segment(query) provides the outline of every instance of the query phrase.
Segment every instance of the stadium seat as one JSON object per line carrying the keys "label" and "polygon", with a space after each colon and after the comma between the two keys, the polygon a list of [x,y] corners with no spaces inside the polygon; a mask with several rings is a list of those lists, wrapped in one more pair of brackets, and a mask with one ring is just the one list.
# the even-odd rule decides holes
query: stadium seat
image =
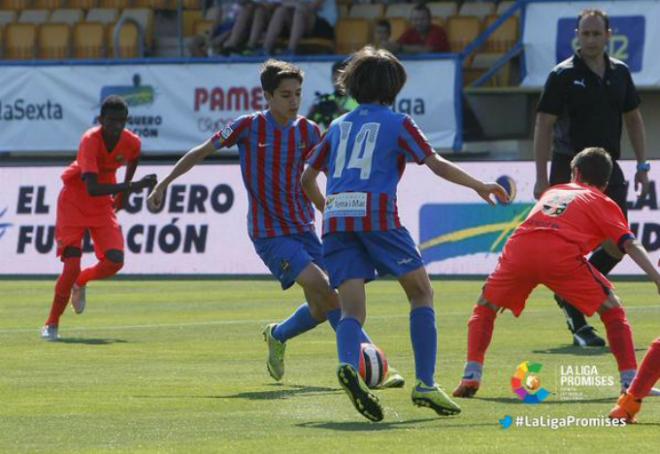
{"label": "stadium seat", "polygon": [[441,18],[445,21],[450,17],[457,14],[458,9],[457,7],[457,3],[452,1],[442,1],[438,2],[430,2],[425,5],[429,8],[434,19]]}
{"label": "stadium seat", "polygon": [[[516,16],[512,16],[497,28],[485,43],[483,51],[493,53],[504,53],[513,47],[518,38],[518,19]],[[489,15],[484,21],[484,30],[497,20],[499,16],[495,15]]]}
{"label": "stadium seat", "polygon": [[144,8],[127,8],[122,11],[120,18],[126,17],[134,20],[140,24],[145,34],[144,38],[146,44],[150,49],[153,45],[154,14],[153,10]]}
{"label": "stadium seat", "polygon": [[104,42],[105,44],[105,38],[104,34],[105,30],[104,24],[97,22],[83,22],[74,25],[73,32],[73,58],[88,59],[103,58],[105,55]]}
{"label": "stadium seat", "polygon": [[[496,12],[497,15],[501,15],[505,12],[512,6],[515,4],[515,1],[510,0],[506,0],[498,3],[497,7]],[[520,13],[519,9],[515,14],[517,17]]]}
{"label": "stadium seat", "polygon": [[138,40],[139,34],[137,26],[131,23],[124,23],[120,30],[119,39],[119,51],[115,57],[114,42],[114,35],[116,24],[111,25],[107,27],[108,56],[111,58],[119,58],[123,59],[132,58],[140,58],[144,56],[138,54],[139,44]]}
{"label": "stadium seat", "polygon": [[384,4],[360,4],[354,4],[350,9],[348,17],[352,19],[363,19],[372,20],[377,19],[383,17],[384,13]]}
{"label": "stadium seat", "polygon": [[65,0],[34,0],[32,4],[31,3],[31,8],[36,9],[42,9],[53,10],[61,8],[64,6]]}
{"label": "stadium seat", "polygon": [[121,10],[122,9],[127,8],[131,5],[130,4],[129,0],[99,0],[98,4],[100,8],[112,8]]}
{"label": "stadium seat", "polygon": [[472,16],[452,16],[447,21],[446,29],[448,37],[450,49],[451,52],[460,52],[472,41],[479,36],[481,29],[481,24],[479,18]]}
{"label": "stadium seat", "polygon": [[70,57],[71,31],[69,25],[65,24],[48,23],[40,26],[38,32],[37,46],[38,48],[37,54],[39,59],[65,59]]}
{"label": "stadium seat", "polygon": [[49,19],[48,23],[64,23],[72,26],[79,22],[82,22],[84,18],[84,14],[82,9],[58,9],[53,11]]}
{"label": "stadium seat", "polygon": [[183,5],[184,9],[201,10],[202,8],[203,2],[200,0],[183,0]]}
{"label": "stadium seat", "polygon": [[194,22],[193,27],[193,36],[209,33],[213,27],[214,21],[210,20],[201,19]]}
{"label": "stadium seat", "polygon": [[50,15],[50,11],[43,9],[35,10],[37,9],[28,9],[22,11],[19,15],[17,22],[19,23],[40,24],[47,22]]}
{"label": "stadium seat", "polygon": [[97,7],[97,0],[68,0],[66,4],[67,8],[77,8],[85,10],[89,10],[93,8]]}
{"label": "stadium seat", "polygon": [[336,41],[336,52],[339,54],[349,54],[361,48],[369,42],[370,38],[370,29],[369,22],[364,19],[343,19],[337,22],[335,31]]}
{"label": "stadium seat", "polygon": [[34,24],[18,23],[12,23],[5,26],[4,37],[4,53],[3,55],[5,59],[28,60],[34,58],[34,54],[37,32],[37,28]]}
{"label": "stadium seat", "polygon": [[387,8],[385,15],[386,18],[400,18],[409,19],[412,10],[415,5],[411,3],[393,3],[395,4],[390,4]]}
{"label": "stadium seat", "polygon": [[408,20],[400,17],[392,18],[388,19],[391,26],[391,40],[397,40],[410,25],[409,24]]}
{"label": "stadium seat", "polygon": [[486,1],[484,2],[464,2],[459,9],[458,16],[475,16],[481,19],[495,12],[495,2]]}
{"label": "stadium seat", "polygon": [[349,14],[349,8],[350,8],[348,4],[339,4],[338,7],[338,16],[340,19],[344,18],[348,18]]}
{"label": "stadium seat", "polygon": [[20,11],[29,8],[33,0],[0,0],[0,10],[9,10]]}
{"label": "stadium seat", "polygon": [[177,0],[134,0],[133,7],[138,8],[149,8],[155,10],[177,10]]}
{"label": "stadium seat", "polygon": [[10,23],[15,22],[17,15],[16,11],[10,10],[0,10],[0,27]]}
{"label": "stadium seat", "polygon": [[100,8],[94,8],[89,10],[85,19],[86,22],[99,22],[105,24],[115,23],[118,18],[118,10],[114,9]]}
{"label": "stadium seat", "polygon": [[184,37],[194,36],[194,25],[196,21],[202,20],[202,14],[201,10],[183,10],[183,33]]}

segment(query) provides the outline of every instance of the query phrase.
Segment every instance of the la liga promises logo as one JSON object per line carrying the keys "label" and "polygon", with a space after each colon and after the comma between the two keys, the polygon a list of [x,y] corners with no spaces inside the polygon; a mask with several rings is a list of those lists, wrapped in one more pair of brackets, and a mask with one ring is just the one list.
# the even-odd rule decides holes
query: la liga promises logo
{"label": "la liga promises logo", "polygon": [[538,404],[549,398],[550,392],[546,389],[541,387],[541,381],[537,374],[542,370],[542,363],[536,363],[525,361],[518,365],[517,369],[511,379],[511,386],[514,393],[526,404]]}

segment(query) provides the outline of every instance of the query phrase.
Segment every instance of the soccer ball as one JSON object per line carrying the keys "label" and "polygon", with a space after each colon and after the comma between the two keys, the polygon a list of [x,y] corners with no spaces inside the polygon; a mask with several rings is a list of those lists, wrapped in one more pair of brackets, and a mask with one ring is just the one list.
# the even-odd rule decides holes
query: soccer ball
{"label": "soccer ball", "polygon": [[375,388],[383,382],[388,372],[388,364],[386,356],[380,348],[373,344],[362,342],[360,352],[359,373],[369,388]]}
{"label": "soccer ball", "polygon": [[537,390],[540,386],[540,382],[539,378],[533,375],[529,375],[526,380],[526,387],[532,391],[533,391]]}

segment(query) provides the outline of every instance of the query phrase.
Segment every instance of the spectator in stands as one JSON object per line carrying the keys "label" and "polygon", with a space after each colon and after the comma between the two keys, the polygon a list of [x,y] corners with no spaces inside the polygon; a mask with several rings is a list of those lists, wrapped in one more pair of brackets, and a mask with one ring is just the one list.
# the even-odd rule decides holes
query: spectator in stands
{"label": "spectator in stands", "polygon": [[238,8],[240,2],[216,0],[214,8],[214,23],[209,31],[196,36],[189,42],[189,49],[191,57],[204,57],[219,54],[222,49],[224,43],[229,37],[231,33]]}
{"label": "spectator in stands", "polygon": [[245,55],[255,54],[268,24],[276,8],[280,4],[280,0],[266,0],[258,1],[242,1],[229,37],[224,43],[222,52],[225,56],[234,53],[241,53]]}
{"label": "spectator in stands", "polygon": [[273,54],[277,39],[286,27],[290,30],[288,46],[285,54],[295,54],[301,39],[306,36],[319,38],[334,39],[334,29],[338,15],[336,0],[283,0],[281,5],[276,9],[267,30],[264,45],[265,54]]}
{"label": "spectator in stands", "polygon": [[342,61],[338,61],[333,64],[331,74],[333,89],[333,93],[324,93],[316,92],[316,98],[307,115],[308,119],[312,120],[321,126],[324,130],[328,128],[331,122],[336,118],[347,112],[354,110],[358,105],[356,101],[345,93],[340,87],[338,83],[339,76],[350,60],[348,59]]}
{"label": "spectator in stands", "polygon": [[391,26],[390,22],[386,19],[381,19],[376,22],[373,33],[372,39],[372,43],[375,48],[386,49],[391,50],[397,46],[397,44],[391,40]]}
{"label": "spectator in stands", "polygon": [[445,52],[449,52],[449,45],[447,35],[444,29],[438,25],[432,24],[432,16],[428,7],[422,3],[418,3],[412,10],[410,20],[412,26],[404,32],[390,50],[395,52],[406,53]]}

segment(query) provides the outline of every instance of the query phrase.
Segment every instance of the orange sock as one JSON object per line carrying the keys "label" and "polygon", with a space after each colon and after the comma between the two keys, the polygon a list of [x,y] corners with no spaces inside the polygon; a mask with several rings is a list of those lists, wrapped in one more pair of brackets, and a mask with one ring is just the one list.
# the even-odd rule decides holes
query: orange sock
{"label": "orange sock", "polygon": [[637,399],[642,399],[647,396],[655,384],[660,378],[660,338],[656,338],[649,348],[631,385],[627,392]]}
{"label": "orange sock", "polygon": [[79,286],[85,286],[89,281],[102,279],[115,275],[122,267],[124,263],[118,263],[104,258],[95,265],[82,270],[75,283]]}
{"label": "orange sock", "polygon": [[65,309],[70,297],[72,287],[80,272],[80,257],[63,258],[64,268],[56,283],[54,297],[49,316],[45,324],[50,325],[58,326],[60,317]]}
{"label": "orange sock", "polygon": [[485,353],[491,341],[496,316],[496,312],[487,306],[475,305],[472,315],[468,322],[468,348],[467,361],[470,362],[484,363]]}

